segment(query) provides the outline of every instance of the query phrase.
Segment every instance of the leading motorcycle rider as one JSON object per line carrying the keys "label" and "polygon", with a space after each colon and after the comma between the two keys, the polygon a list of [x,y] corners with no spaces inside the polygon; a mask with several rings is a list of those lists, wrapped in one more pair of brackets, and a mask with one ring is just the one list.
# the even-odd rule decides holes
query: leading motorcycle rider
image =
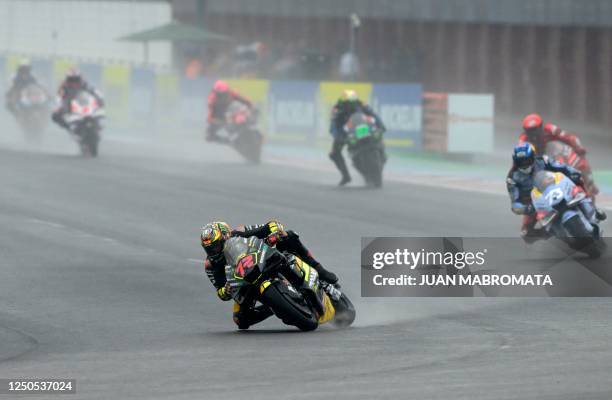
{"label": "leading motorcycle rider", "polygon": [[79,71],[75,69],[72,69],[68,71],[64,80],[60,85],[58,89],[58,96],[60,97],[61,105],[52,113],[52,120],[61,127],[67,130],[70,130],[70,126],[65,120],[65,116],[70,113],[70,105],[73,99],[82,91],[86,91],[95,97],[100,107],[104,107],[104,100],[101,94],[92,86],[86,82]]}
{"label": "leading motorcycle rider", "polygon": [[[225,272],[226,261],[223,250],[226,240],[233,236],[244,237],[254,236],[265,240],[269,245],[274,246],[280,251],[288,252],[297,256],[314,268],[319,274],[320,280],[334,285],[339,280],[335,274],[327,270],[314,258],[309,250],[304,246],[295,232],[284,228],[278,221],[272,220],[265,224],[240,227],[233,231],[227,223],[217,221],[208,223],[202,228],[201,237],[201,244],[207,254],[205,262],[205,270],[208,277],[215,288],[218,296],[223,302],[233,299],[226,279]],[[260,322],[274,314],[267,306],[263,305],[256,306],[252,304],[245,306],[234,303],[233,319],[240,329],[246,329],[250,326]]]}
{"label": "leading motorcycle rider", "polygon": [[343,92],[341,96],[333,107],[331,114],[330,134],[332,135],[333,139],[332,147],[329,156],[338,169],[342,176],[338,186],[343,186],[350,182],[351,178],[342,151],[346,143],[347,134],[343,128],[353,113],[360,112],[373,118],[378,129],[383,133],[386,129],[382,121],[369,105],[362,102],[355,91],[348,89]]}
{"label": "leading motorcycle rider", "polygon": [[587,193],[593,198],[600,192],[594,182],[592,172],[586,156],[587,151],[582,145],[576,134],[563,130],[557,125],[550,123],[544,123],[542,118],[539,114],[533,113],[524,117],[523,122],[523,131],[519,137],[519,143],[532,143],[535,147],[537,156],[543,155],[547,143],[554,141],[560,141],[570,146],[581,158],[577,168],[582,172],[585,183],[585,188],[588,189]]}
{"label": "leading motorcycle rider", "polygon": [[[521,230],[521,237],[528,243],[532,243],[537,240],[546,237],[546,233],[534,229],[536,222],[536,213],[531,201],[531,191],[534,185],[534,177],[537,172],[543,170],[562,173],[572,180],[576,185],[583,186],[582,173],[575,168],[552,161],[545,156],[537,156],[535,148],[532,144],[524,142],[519,144],[514,148],[512,157],[513,164],[506,177],[507,190],[510,197],[512,212],[518,215],[523,215],[523,220]],[[602,220],[606,218],[605,212],[595,209],[594,211],[597,219]]]}
{"label": "leading motorcycle rider", "polygon": [[208,125],[206,133],[206,141],[226,143],[227,139],[220,136],[216,133],[225,125],[225,115],[230,104],[234,101],[240,102],[253,111],[254,107],[251,101],[234,90],[230,88],[227,82],[218,79],[214,84],[212,89],[208,96],[208,115],[207,119]]}
{"label": "leading motorcycle rider", "polygon": [[31,65],[28,60],[21,60],[21,61],[12,80],[11,86],[5,95],[5,108],[14,115],[17,115],[18,109],[17,103],[19,95],[24,88],[31,84],[39,84],[32,73]]}

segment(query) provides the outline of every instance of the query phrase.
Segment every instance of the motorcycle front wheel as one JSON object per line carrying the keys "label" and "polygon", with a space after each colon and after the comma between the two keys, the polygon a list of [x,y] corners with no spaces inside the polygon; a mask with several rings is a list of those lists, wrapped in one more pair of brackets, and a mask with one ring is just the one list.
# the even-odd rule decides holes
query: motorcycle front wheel
{"label": "motorcycle front wheel", "polygon": [[276,280],[269,285],[262,294],[260,298],[261,302],[272,309],[275,315],[288,325],[294,326],[303,331],[310,331],[315,330],[318,326],[318,319],[314,312],[307,305],[302,296],[291,291],[285,282]]}
{"label": "motorcycle front wheel", "polygon": [[575,215],[567,220],[564,224],[564,227],[573,238],[570,243],[570,247],[576,250],[587,254],[591,258],[599,258],[602,254],[602,250],[595,239],[593,233],[588,231],[579,215]]}

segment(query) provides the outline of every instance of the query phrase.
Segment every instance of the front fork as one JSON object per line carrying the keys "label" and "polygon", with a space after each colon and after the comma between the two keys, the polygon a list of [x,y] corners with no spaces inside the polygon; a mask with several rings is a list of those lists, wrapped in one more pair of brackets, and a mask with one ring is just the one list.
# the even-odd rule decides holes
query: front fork
{"label": "front fork", "polygon": [[330,321],[335,315],[335,308],[330,298],[320,284],[317,271],[298,257],[293,256],[289,263],[290,268],[296,276],[300,277],[301,286],[296,286],[310,302],[315,309],[318,315],[319,323],[324,323]]}

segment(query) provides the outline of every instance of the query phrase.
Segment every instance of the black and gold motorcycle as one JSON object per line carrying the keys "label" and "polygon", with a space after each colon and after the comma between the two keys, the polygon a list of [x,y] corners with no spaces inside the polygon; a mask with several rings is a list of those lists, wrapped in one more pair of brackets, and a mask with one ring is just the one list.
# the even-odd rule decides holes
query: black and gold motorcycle
{"label": "black and gold motorcycle", "polygon": [[281,252],[264,241],[255,237],[244,238],[240,237],[232,237],[225,243],[224,252],[227,263],[226,270],[226,278],[234,300],[241,305],[247,305],[259,302],[270,308],[285,324],[297,327],[303,331],[313,331],[320,325],[328,322],[338,327],[348,327],[355,320],[355,308],[346,295],[338,287],[319,280],[317,271],[301,259],[291,254]]}

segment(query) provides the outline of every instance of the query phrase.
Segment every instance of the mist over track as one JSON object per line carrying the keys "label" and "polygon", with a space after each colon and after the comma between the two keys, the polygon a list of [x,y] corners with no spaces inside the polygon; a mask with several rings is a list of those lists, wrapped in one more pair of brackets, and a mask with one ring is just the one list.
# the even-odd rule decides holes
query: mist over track
{"label": "mist over track", "polygon": [[[519,221],[510,214],[505,196],[390,182],[381,191],[361,190],[356,173],[353,187],[336,189],[337,174],[324,168],[308,170],[268,162],[256,167],[248,166],[231,149],[203,144],[170,151],[161,146],[103,140],[100,159],[86,160],[76,156],[76,145],[61,138],[34,152],[12,140],[0,143],[0,377],[76,377],[78,399],[140,398],[145,399],[243,398],[432,399],[611,399],[612,327],[610,299],[360,299],[359,264],[361,236],[516,236]],[[340,275],[344,288],[357,305],[358,318],[354,327],[340,332],[326,327],[306,334],[289,329],[273,318],[247,332],[237,332],[231,318],[231,304],[218,301],[202,269],[199,227],[209,220],[227,220],[231,225],[262,222],[275,217],[298,233],[319,260]]]}

